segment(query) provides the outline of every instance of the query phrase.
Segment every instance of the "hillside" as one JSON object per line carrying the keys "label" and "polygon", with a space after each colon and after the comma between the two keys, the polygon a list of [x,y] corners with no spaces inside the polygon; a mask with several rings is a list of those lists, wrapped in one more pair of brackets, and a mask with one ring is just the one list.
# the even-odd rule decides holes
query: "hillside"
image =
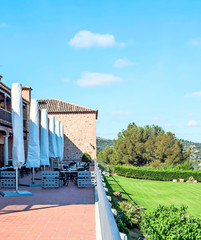
{"label": "hillside", "polygon": [[113,147],[113,140],[103,138],[99,137],[96,137],[97,151],[98,152],[102,150],[107,146]]}
{"label": "hillside", "polygon": [[189,147],[191,148],[190,160],[193,164],[194,169],[195,168],[198,168],[198,164],[201,163],[201,143],[192,142],[187,140],[180,139],[180,141],[184,143],[185,145],[185,149]]}

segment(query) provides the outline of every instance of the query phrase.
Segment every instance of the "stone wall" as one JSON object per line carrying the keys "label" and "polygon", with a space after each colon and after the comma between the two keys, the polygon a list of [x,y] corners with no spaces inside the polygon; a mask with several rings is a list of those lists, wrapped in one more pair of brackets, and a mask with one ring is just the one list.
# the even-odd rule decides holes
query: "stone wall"
{"label": "stone wall", "polygon": [[92,159],[96,159],[96,114],[94,113],[71,113],[55,114],[49,113],[49,116],[55,116],[55,120],[57,121],[61,121],[61,124],[64,125],[64,160],[81,160],[83,153],[87,153],[91,155]]}

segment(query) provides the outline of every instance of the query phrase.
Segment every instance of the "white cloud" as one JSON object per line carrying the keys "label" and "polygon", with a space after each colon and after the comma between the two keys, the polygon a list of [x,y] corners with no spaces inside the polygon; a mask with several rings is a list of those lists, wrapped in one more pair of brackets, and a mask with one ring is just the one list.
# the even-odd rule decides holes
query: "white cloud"
{"label": "white cloud", "polygon": [[119,111],[113,112],[110,114],[113,116],[129,116],[133,115],[133,112],[128,112],[120,110]]}
{"label": "white cloud", "polygon": [[119,59],[115,61],[114,66],[119,68],[124,67],[131,66],[135,64],[135,63],[127,59]]}
{"label": "white cloud", "polygon": [[111,34],[104,34],[94,33],[90,31],[83,30],[79,32],[75,34],[75,35],[69,42],[70,45],[76,48],[87,48],[95,46],[96,47],[111,47],[115,45],[123,46],[126,44],[124,43],[117,44],[115,41],[115,37]]}
{"label": "white cloud", "polygon": [[110,85],[114,83],[121,82],[123,81],[123,79],[119,77],[115,76],[112,74],[95,73],[89,72],[84,72],[83,71],[82,76],[78,81],[77,79],[77,85],[83,87],[94,87],[99,86]]}
{"label": "white cloud", "polygon": [[201,97],[201,91],[199,92],[195,92],[190,94],[186,94],[185,97]]}
{"label": "white cloud", "polygon": [[200,125],[197,121],[193,120],[189,120],[188,122],[188,126],[191,127],[195,127]]}
{"label": "white cloud", "polygon": [[162,118],[155,117],[151,119],[153,122],[163,122],[168,121],[166,119]]}
{"label": "white cloud", "polygon": [[0,23],[0,27],[3,28],[9,26],[5,23]]}
{"label": "white cloud", "polygon": [[192,39],[191,42],[192,46],[201,46],[201,38],[195,38],[197,39]]}
{"label": "white cloud", "polygon": [[68,78],[61,78],[61,81],[66,83],[70,82],[70,79]]}

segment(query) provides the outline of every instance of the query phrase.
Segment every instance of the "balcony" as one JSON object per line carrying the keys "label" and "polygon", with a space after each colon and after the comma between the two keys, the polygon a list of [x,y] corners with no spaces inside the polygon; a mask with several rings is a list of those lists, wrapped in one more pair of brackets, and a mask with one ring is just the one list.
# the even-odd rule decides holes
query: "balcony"
{"label": "balcony", "polygon": [[[0,121],[1,123],[10,127],[12,127],[12,116],[11,112],[8,111],[0,107]],[[27,120],[25,119],[23,119],[23,126],[24,130],[25,130],[27,126],[26,127]]]}
{"label": "balcony", "polygon": [[0,119],[1,123],[3,123],[9,126],[13,125],[12,124],[12,116],[11,112],[7,111],[4,109],[0,107]]}

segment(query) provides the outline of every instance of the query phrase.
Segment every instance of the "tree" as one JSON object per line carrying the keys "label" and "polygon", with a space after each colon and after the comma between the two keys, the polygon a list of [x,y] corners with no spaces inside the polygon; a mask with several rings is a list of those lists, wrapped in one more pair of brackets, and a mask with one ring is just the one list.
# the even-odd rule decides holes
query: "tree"
{"label": "tree", "polygon": [[165,133],[161,127],[157,126],[151,126],[147,125],[144,127],[138,127],[134,122],[128,125],[127,130],[124,130],[118,134],[118,138],[114,142],[114,148],[112,149],[108,146],[100,152],[98,156],[100,160],[113,165],[118,164],[125,164],[139,166],[143,166],[151,163],[155,161],[162,163],[171,164],[175,164],[182,163],[188,160],[189,152],[184,152],[184,147],[180,140],[176,138],[174,134],[170,132]]}
{"label": "tree", "polygon": [[109,163],[110,162],[110,158],[113,152],[112,148],[110,146],[106,146],[103,150],[99,152],[98,157],[98,159],[102,160],[104,163]]}

